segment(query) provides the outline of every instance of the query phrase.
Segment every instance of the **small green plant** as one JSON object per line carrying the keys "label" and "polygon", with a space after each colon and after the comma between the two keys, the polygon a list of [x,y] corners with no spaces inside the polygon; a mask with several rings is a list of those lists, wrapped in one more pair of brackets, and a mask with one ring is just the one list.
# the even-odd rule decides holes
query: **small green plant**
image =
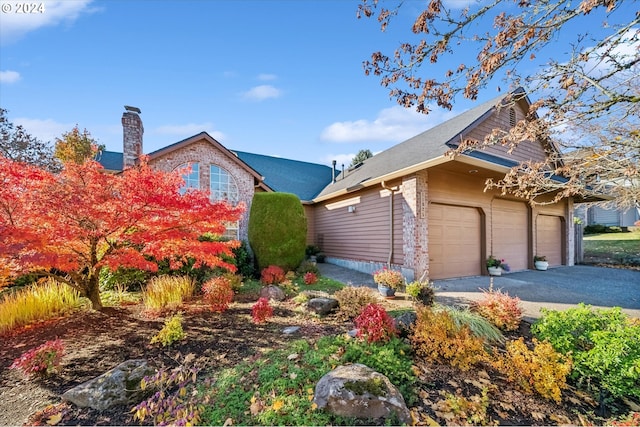
{"label": "small green plant", "polygon": [[204,301],[209,305],[211,310],[215,312],[223,312],[227,310],[231,302],[233,301],[234,293],[231,280],[226,276],[219,276],[210,279],[202,285],[202,290],[204,297]]}
{"label": "small green plant", "polygon": [[376,303],[378,300],[377,296],[372,289],[365,286],[359,287],[348,286],[336,291],[333,296],[339,302],[339,307],[338,316],[344,320],[351,320],[358,316],[366,306],[372,303]]}
{"label": "small green plant", "polygon": [[358,328],[357,336],[366,339],[368,343],[379,342],[384,342],[388,341],[398,333],[393,320],[382,306],[378,304],[368,304],[359,316],[355,320],[356,327]]}
{"label": "small green plant", "polygon": [[508,342],[506,346],[507,353],[496,361],[493,366],[506,375],[510,381],[516,383],[525,393],[531,393],[534,389],[544,398],[553,400],[557,403],[561,403],[561,393],[563,389],[567,388],[566,379],[572,368],[571,359],[554,350],[548,342],[541,343],[534,339],[534,349],[529,351],[522,337],[518,340]]}
{"label": "small green plant", "polygon": [[166,320],[163,327],[151,340],[151,344],[161,343],[163,347],[169,346],[178,341],[184,339],[185,335],[182,325],[183,318],[181,313],[177,313]]}
{"label": "small green plant", "polygon": [[488,267],[501,268],[505,271],[510,271],[510,267],[509,266],[505,261],[504,259],[499,259],[491,255],[487,258],[486,262],[486,266]]}
{"label": "small green plant", "polygon": [[418,280],[407,284],[405,290],[410,297],[414,300],[426,306],[430,306],[434,304],[435,298],[435,290],[430,282],[426,281]]}
{"label": "small green plant", "polygon": [[320,275],[320,271],[315,263],[307,260],[304,260],[297,269],[296,272],[298,275],[303,276],[307,273],[311,272],[317,275]]}
{"label": "small green plant", "polygon": [[489,391],[487,387],[483,387],[481,395],[474,395],[467,398],[458,393],[454,394],[446,392],[440,392],[444,398],[435,404],[436,412],[450,414],[451,418],[447,418],[447,425],[492,425],[494,424],[491,418],[488,414],[489,401]]}
{"label": "small green plant", "polygon": [[28,376],[34,375],[47,376],[57,371],[60,365],[64,352],[64,344],[62,340],[57,339],[48,341],[41,345],[23,354],[11,364],[10,369],[18,369]]}
{"label": "small green plant", "polygon": [[153,311],[159,311],[167,309],[174,309],[178,307],[187,299],[193,295],[195,288],[195,283],[193,279],[187,276],[168,276],[164,275],[151,279],[143,291],[143,303],[146,308]]}
{"label": "small green plant", "polygon": [[268,298],[261,297],[252,307],[252,318],[254,323],[261,324],[266,322],[268,318],[270,318],[273,314],[273,308],[269,304]]}
{"label": "small green plant", "polygon": [[472,310],[476,312],[488,320],[494,325],[500,329],[506,331],[514,331],[518,329],[522,318],[522,309],[519,297],[510,297],[507,292],[503,292],[500,290],[482,290],[483,296],[481,300],[473,302],[471,305]]}

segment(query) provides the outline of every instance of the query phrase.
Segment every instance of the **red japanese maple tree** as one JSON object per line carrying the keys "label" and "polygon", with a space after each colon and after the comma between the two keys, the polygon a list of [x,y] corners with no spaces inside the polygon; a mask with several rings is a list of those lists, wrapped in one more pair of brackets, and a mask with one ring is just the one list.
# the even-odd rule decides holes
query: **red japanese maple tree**
{"label": "red japanese maple tree", "polygon": [[189,259],[196,259],[195,268],[205,265],[212,267],[221,266],[233,271],[235,267],[225,262],[220,255],[233,256],[231,249],[240,243],[236,241],[224,242],[201,241],[200,237],[205,233],[222,234],[225,230],[225,222],[238,220],[244,208],[243,204],[234,208],[225,202],[211,202],[206,191],[190,190],[181,195],[179,190],[183,183],[180,171],[169,173],[151,169],[146,158],[141,159],[140,164],[117,175],[105,173],[101,165],[93,160],[80,164],[68,162],[61,173],[53,174],[29,165],[0,157],[0,264],[14,275],[29,272],[53,277],[71,286],[90,299],[94,309],[101,310],[98,275],[101,268],[131,267],[155,272],[158,267],[152,260],[171,259],[171,268],[179,268]]}

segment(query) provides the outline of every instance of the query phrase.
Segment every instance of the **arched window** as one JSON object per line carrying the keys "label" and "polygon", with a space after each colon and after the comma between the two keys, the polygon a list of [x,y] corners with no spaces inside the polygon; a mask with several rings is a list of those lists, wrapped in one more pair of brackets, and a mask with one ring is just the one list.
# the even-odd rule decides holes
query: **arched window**
{"label": "arched window", "polygon": [[[224,169],[215,165],[210,165],[210,191],[212,200],[225,200],[234,205],[239,202],[239,192],[234,178]],[[239,222],[229,222],[225,224],[227,228],[224,237],[235,239],[238,239],[239,226]]]}
{"label": "arched window", "polygon": [[239,195],[238,188],[233,177],[224,169],[215,165],[210,165],[210,186],[211,198],[214,200],[225,200],[235,205],[239,200]]}
{"label": "arched window", "polygon": [[511,128],[515,127],[516,123],[516,112],[514,108],[510,108],[509,111],[509,124]]}
{"label": "arched window", "polygon": [[191,163],[182,165],[177,169],[184,169],[190,166],[191,168],[190,172],[183,175],[183,177],[185,184],[180,190],[180,194],[184,194],[187,189],[191,188],[200,189],[199,168],[199,163]]}

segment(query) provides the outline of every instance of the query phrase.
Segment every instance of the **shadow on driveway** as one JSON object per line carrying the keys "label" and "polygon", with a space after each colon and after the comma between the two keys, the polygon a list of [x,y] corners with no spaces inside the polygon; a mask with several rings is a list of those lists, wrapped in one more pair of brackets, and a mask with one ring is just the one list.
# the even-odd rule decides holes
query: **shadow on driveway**
{"label": "shadow on driveway", "polygon": [[[576,266],[552,268],[546,271],[529,270],[511,273],[493,278],[493,287],[521,299],[526,319],[531,320],[540,318],[540,308],[544,307],[555,310],[564,310],[580,303],[602,308],[618,306],[626,313],[635,317],[640,317],[640,271],[580,265]],[[490,276],[475,276],[463,278],[433,281],[436,287],[436,301],[443,303],[467,303],[482,297],[482,289],[489,289]]]}
{"label": "shadow on driveway", "polygon": [[[494,278],[493,288],[521,298],[525,320],[531,321],[540,317],[540,309],[544,307],[555,310],[564,310],[575,306],[580,302],[600,308],[619,306],[627,314],[640,318],[640,271],[579,265],[575,266],[551,268],[546,271],[529,270],[511,273]],[[475,276],[463,278],[433,281],[436,287],[436,302],[449,305],[465,305],[482,297],[482,289],[489,289],[490,276]],[[318,264],[321,274],[325,276],[353,286],[361,286],[376,287],[371,275],[332,264]]]}

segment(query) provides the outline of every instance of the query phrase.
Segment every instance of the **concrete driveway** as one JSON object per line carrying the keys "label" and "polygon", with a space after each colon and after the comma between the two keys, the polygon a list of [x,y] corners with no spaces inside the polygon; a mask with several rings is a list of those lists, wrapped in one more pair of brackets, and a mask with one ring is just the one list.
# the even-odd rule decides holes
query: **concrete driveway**
{"label": "concrete driveway", "polygon": [[[506,274],[493,278],[493,287],[521,299],[524,310],[524,317],[530,321],[540,317],[540,308],[544,307],[555,310],[564,310],[572,307],[581,302],[600,308],[619,306],[625,313],[640,318],[640,271],[579,265],[575,266],[551,268],[546,271],[530,270]],[[489,289],[490,276],[475,276],[466,278],[439,280],[434,281],[436,288],[436,300],[441,303],[452,304],[465,304],[482,297],[481,289]]]}
{"label": "concrete driveway", "polygon": [[[521,299],[526,320],[532,321],[540,317],[540,308],[544,307],[555,310],[564,310],[575,306],[581,302],[595,307],[604,308],[618,306],[631,316],[640,318],[640,271],[578,265],[576,266],[551,268],[546,271],[529,270],[520,272],[510,273],[494,278],[493,289],[499,289]],[[467,304],[482,297],[481,289],[489,289],[490,276],[475,276],[463,278],[433,281],[436,287],[436,301],[443,304]],[[350,285],[376,287],[371,275],[332,264],[318,264],[321,274]]]}

